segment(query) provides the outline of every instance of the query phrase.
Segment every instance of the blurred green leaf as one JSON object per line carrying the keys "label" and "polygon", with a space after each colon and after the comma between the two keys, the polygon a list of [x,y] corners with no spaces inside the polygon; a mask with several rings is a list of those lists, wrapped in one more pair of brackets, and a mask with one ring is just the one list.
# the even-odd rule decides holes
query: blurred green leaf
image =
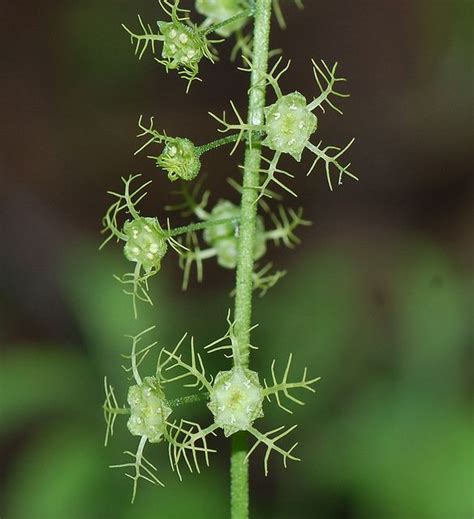
{"label": "blurred green leaf", "polygon": [[360,320],[360,300],[359,277],[356,262],[342,250],[328,249],[317,254],[307,255],[290,266],[290,274],[281,280],[277,286],[264,298],[256,302],[256,321],[262,324],[256,331],[256,336],[261,338],[260,343],[255,342],[261,349],[254,357],[265,356],[267,351],[271,351],[271,356],[277,356],[283,362],[290,351],[294,353],[295,361],[303,365],[311,366],[311,371],[324,378],[330,378],[338,369],[338,364],[343,360],[341,356],[354,334]]}
{"label": "blurred green leaf", "polygon": [[159,341],[159,346],[171,336],[175,339],[183,331],[174,329],[175,316],[173,300],[167,294],[166,271],[161,272],[150,281],[152,288],[153,307],[144,303],[139,306],[139,318],[135,320],[133,316],[131,297],[124,294],[122,285],[113,278],[113,273],[123,273],[131,265],[119,254],[112,254],[107,251],[99,251],[84,244],[71,251],[69,256],[65,261],[62,275],[65,293],[76,315],[87,343],[98,363],[95,367],[99,373],[120,372],[121,354],[129,352],[129,340],[123,336],[136,334],[152,325],[156,325],[156,330],[150,333],[150,337]]}
{"label": "blurred green leaf", "polygon": [[395,316],[403,360],[403,376],[420,381],[429,381],[435,391],[438,386],[444,394],[448,390],[457,391],[462,382],[459,376],[465,346],[469,342],[471,323],[471,317],[468,302],[468,292],[465,282],[457,275],[444,254],[430,246],[415,244],[407,255],[406,247],[404,255],[398,262],[398,269],[394,274]]}
{"label": "blurred green leaf", "polygon": [[17,344],[6,349],[2,356],[0,367],[1,390],[0,395],[0,431],[3,436],[13,429],[37,418],[43,414],[55,412],[67,413],[91,403],[93,393],[91,389],[92,379],[84,358],[71,351],[53,349],[48,346],[27,348],[23,345]]}
{"label": "blurred green leaf", "polygon": [[169,474],[165,481],[166,487],[157,489],[152,487],[143,488],[134,505],[130,507],[125,517],[130,518],[153,519],[157,518],[170,519],[178,519],[189,518],[196,519],[223,518],[228,516],[228,500],[227,477],[222,477],[222,467],[214,467],[203,471],[200,475],[191,475],[185,474],[183,482],[178,481],[176,474]]}
{"label": "blurred green leaf", "polygon": [[100,481],[104,470],[102,450],[94,432],[76,422],[73,426],[62,426],[57,422],[45,433],[40,435],[27,447],[18,461],[12,475],[9,479],[6,517],[13,519],[33,518],[38,519],[93,519],[103,517],[97,513],[97,499],[100,492]]}
{"label": "blurred green leaf", "polygon": [[323,441],[324,448],[313,454],[313,462],[318,464],[322,484],[334,488],[346,488],[358,496],[362,510],[361,519],[368,516],[396,519],[403,517],[426,517],[437,519],[469,517],[472,512],[472,422],[466,410],[448,401],[439,401],[426,395],[418,395],[408,390],[380,387],[378,393],[362,399],[326,430]]}
{"label": "blurred green leaf", "polygon": [[[56,40],[63,42],[56,50],[60,55],[62,66],[68,72],[67,77],[77,86],[78,81],[82,83],[82,90],[89,85],[91,92],[108,97],[120,94],[122,101],[133,84],[148,76],[153,65],[153,60],[143,60],[140,66],[136,66],[136,60],[128,36],[120,25],[125,22],[136,23],[136,6],[124,1],[98,2],[91,0],[83,0],[79,2],[70,2],[61,9],[62,18],[57,25],[61,33],[56,35]],[[114,87],[120,83],[120,90]],[[129,72],[133,68],[133,75]]]}

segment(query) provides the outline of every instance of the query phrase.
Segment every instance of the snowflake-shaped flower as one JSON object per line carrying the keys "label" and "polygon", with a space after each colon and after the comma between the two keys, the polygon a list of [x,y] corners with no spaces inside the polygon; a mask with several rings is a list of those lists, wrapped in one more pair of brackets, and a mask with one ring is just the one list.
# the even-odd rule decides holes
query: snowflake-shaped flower
{"label": "snowflake-shaped flower", "polygon": [[[313,61],[313,75],[321,93],[310,102],[298,91],[284,95],[279,84],[280,77],[289,69],[290,62],[277,73],[282,60],[281,56],[270,71],[264,75],[263,81],[273,88],[277,100],[264,109],[265,120],[260,124],[251,124],[243,120],[232,102],[230,102],[238,123],[228,123],[224,112],[222,117],[210,114],[215,119],[223,125],[221,132],[239,131],[232,153],[245,136],[251,143],[256,132],[264,135],[262,145],[274,151],[273,157],[269,159],[262,157],[263,162],[269,166],[257,170],[263,174],[263,180],[258,187],[260,192],[257,200],[264,196],[272,197],[272,192],[267,188],[272,181],[291,194],[297,196],[277,175],[282,175],[293,178],[293,173],[278,168],[280,159],[283,154],[288,154],[300,162],[303,151],[307,149],[316,157],[307,174],[311,173],[319,161],[325,164],[326,177],[330,190],[334,189],[332,178],[334,171],[337,175],[338,184],[342,184],[343,177],[347,176],[359,180],[350,170],[351,164],[342,164],[340,159],[353,143],[354,138],[343,148],[336,146],[322,146],[322,141],[314,145],[310,139],[318,128],[318,119],[313,112],[319,108],[324,114],[328,106],[342,115],[342,112],[335,103],[336,99],[348,97],[348,94],[340,93],[337,86],[346,79],[336,77],[337,63],[330,67],[323,61],[319,64]],[[248,64],[244,71],[253,72],[253,63],[244,56],[244,61]]]}
{"label": "snowflake-shaped flower", "polygon": [[[191,340],[191,358],[189,362],[183,359],[177,348],[171,352],[165,349],[164,353],[171,360],[166,370],[178,370],[177,374],[166,380],[170,382],[177,380],[191,379],[195,382],[188,382],[187,387],[198,387],[209,395],[208,406],[213,416],[213,423],[188,434],[182,445],[187,449],[197,442],[203,442],[207,436],[215,434],[216,429],[222,429],[226,437],[241,431],[248,431],[256,440],[247,455],[247,459],[261,443],[266,449],[264,460],[265,475],[268,473],[268,459],[272,451],[279,453],[283,458],[285,466],[288,459],[299,460],[291,453],[297,444],[287,449],[281,447],[276,443],[295,429],[296,425],[288,428],[282,426],[263,434],[253,423],[263,416],[263,404],[265,399],[275,398],[277,405],[288,413],[293,412],[282,403],[282,395],[298,405],[303,405],[302,401],[296,398],[291,392],[300,389],[314,392],[313,384],[319,379],[308,379],[306,368],[302,377],[298,382],[289,382],[288,379],[292,358],[291,354],[280,382],[275,373],[275,361],[271,365],[272,384],[260,383],[257,373],[246,368],[247,353],[242,355],[234,331],[234,323],[230,322],[228,314],[229,328],[225,335],[204,347],[208,352],[227,352],[227,357],[232,358],[233,364],[232,369],[219,372],[213,381],[207,376],[201,355],[195,351],[194,342]],[[181,457],[178,449],[177,461]]]}

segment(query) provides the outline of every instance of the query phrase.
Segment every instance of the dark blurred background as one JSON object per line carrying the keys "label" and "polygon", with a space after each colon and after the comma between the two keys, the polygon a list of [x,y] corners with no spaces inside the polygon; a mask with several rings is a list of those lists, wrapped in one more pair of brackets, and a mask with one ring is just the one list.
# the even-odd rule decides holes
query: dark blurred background
{"label": "dark blurred background", "polygon": [[[326,143],[343,144],[354,137],[358,139],[348,154],[361,182],[348,182],[330,194],[323,173],[304,176],[308,163],[287,162],[296,176],[292,185],[314,226],[301,230],[302,245],[295,252],[269,247],[274,265],[290,273],[255,306],[256,346],[252,365],[267,374],[273,357],[283,363],[292,350],[297,370],[308,364],[311,373],[322,377],[316,396],[291,417],[269,408],[262,429],[297,423],[300,461],[283,470],[279,459],[272,460],[270,477],[264,478],[259,454],[252,461],[252,517],[266,519],[467,519],[473,516],[472,367],[473,250],[472,100],[473,0],[307,0],[303,13],[285,1],[286,32],[274,25],[271,44],[293,60],[291,71],[281,80],[285,91],[299,90],[309,98],[316,92],[309,59],[337,60],[352,97],[343,103],[344,118],[330,112],[320,118],[319,134]],[[124,337],[154,323],[160,346],[173,344],[188,329],[201,345],[222,334],[234,276],[208,261],[204,283],[181,293],[181,273],[170,253],[159,276],[152,281],[155,307],[141,309],[139,321],[132,320],[131,304],[111,275],[123,273],[128,265],[115,245],[98,254],[100,219],[111,200],[105,190],[120,188],[120,177],[138,171],[154,181],[144,212],[165,218],[164,205],[171,202],[169,182],[146,158],[134,157],[137,115],[156,116],[157,125],[172,135],[185,135],[200,145],[216,137],[216,123],[206,113],[223,111],[231,98],[244,111],[248,77],[227,60],[233,44],[220,45],[221,62],[202,65],[203,84],[195,83],[186,97],[184,82],[155,63],[148,54],[138,63],[120,23],[135,27],[137,12],[150,23],[162,17],[157,1],[89,0],[32,2],[25,0],[2,4],[2,114],[0,216],[3,238],[0,247],[0,468],[0,516],[6,519],[192,518],[228,517],[228,442],[221,441],[221,453],[201,476],[189,475],[181,485],[167,467],[164,449],[149,448],[150,458],[159,464],[166,489],[141,485],[136,504],[130,507],[130,480],[106,467],[122,460],[121,452],[136,445],[121,422],[110,447],[103,449],[102,378],[106,373],[123,402],[127,385],[119,365],[129,346]],[[238,157],[229,160],[226,150],[218,150],[203,166],[214,198],[236,196],[224,179],[239,176]],[[224,367],[219,358],[207,359],[214,370]]]}

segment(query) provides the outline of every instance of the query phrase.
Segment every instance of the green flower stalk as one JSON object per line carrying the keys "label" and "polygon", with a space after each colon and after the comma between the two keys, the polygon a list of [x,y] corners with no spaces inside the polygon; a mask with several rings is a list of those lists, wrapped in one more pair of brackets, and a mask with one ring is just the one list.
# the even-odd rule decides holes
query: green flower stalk
{"label": "green flower stalk", "polygon": [[[306,152],[315,157],[308,176],[319,163],[324,166],[330,191],[346,178],[357,179],[342,158],[353,143],[353,138],[344,148],[313,141],[324,126],[319,119],[329,107],[342,115],[338,101],[349,96],[339,89],[345,79],[337,76],[337,63],[331,66],[313,60],[312,67],[317,89],[316,97],[308,98],[298,90],[283,92],[279,81],[291,64],[282,65],[282,56],[270,67],[270,26],[273,12],[282,28],[285,24],[279,0],[196,0],[195,8],[205,18],[200,26],[191,21],[189,11],[181,8],[179,0],[158,0],[166,19],[157,21],[156,27],[139,20],[141,32],[135,33],[125,26],[140,60],[148,50],[167,70],[174,70],[190,84],[197,79],[202,59],[217,60],[214,44],[222,40],[209,40],[211,32],[223,38],[234,35],[237,41],[231,56],[241,53],[245,71],[250,74],[247,116],[242,116],[230,100],[234,121],[211,114],[220,124],[219,132],[227,134],[205,144],[198,144],[183,136],[172,136],[155,128],[153,116],[146,124],[141,115],[138,122],[140,145],[135,154],[146,152],[156,168],[166,174],[154,175],[161,182],[168,180],[179,185],[180,202],[168,208],[190,222],[172,227],[169,218],[165,223],[156,216],[141,214],[139,207],[151,182],[135,183],[139,175],[122,178],[123,192],[108,192],[114,199],[103,219],[104,245],[113,239],[121,245],[125,261],[131,266],[131,272],[117,278],[132,297],[136,317],[138,300],[153,304],[148,285],[173,250],[183,271],[183,289],[188,288],[191,272],[195,269],[198,282],[203,280],[203,264],[210,260],[230,272],[235,272],[234,307],[227,315],[227,328],[223,336],[200,349],[190,337],[188,354],[181,352],[188,339],[186,332],[174,347],[164,347],[159,350],[155,369],[142,376],[145,358],[156,348],[156,341],[142,348],[143,338],[153,327],[131,337],[132,351],[124,368],[131,376],[125,405],[120,407],[113,388],[105,378],[105,401],[103,407],[106,424],[106,445],[113,434],[117,419],[125,414],[129,435],[139,441],[135,451],[124,451],[129,461],[112,467],[124,469],[133,482],[132,502],[136,496],[138,483],[141,479],[162,487],[156,467],[144,454],[146,449],[167,447],[170,468],[182,479],[182,467],[199,472],[202,464],[210,465],[213,437],[220,433],[231,440],[230,499],[231,519],[249,519],[249,458],[262,446],[264,474],[269,474],[269,457],[278,454],[286,468],[288,460],[299,461],[295,453],[297,442],[288,442],[297,425],[278,424],[270,429],[262,428],[269,406],[276,404],[282,411],[293,415],[295,405],[305,405],[300,394],[315,391],[316,378],[310,378],[305,367],[301,376],[293,379],[291,372],[293,355],[290,351],[283,370],[273,359],[265,377],[251,365],[253,297],[256,291],[263,297],[287,272],[273,268],[273,263],[266,259],[274,244],[293,248],[300,243],[299,230],[311,223],[303,218],[303,210],[288,207],[283,197],[272,189],[275,185],[293,196],[298,196],[285,182],[295,174],[280,167],[280,159],[288,154],[298,164]],[[240,196],[240,201],[219,198],[210,203],[212,193],[200,190],[209,164],[203,156],[222,146],[231,145],[230,156],[242,145],[246,148],[238,181],[229,176],[234,168],[222,172]],[[207,417],[204,425],[186,418],[185,409],[190,404],[201,405]],[[204,353],[223,353],[223,364],[213,375],[207,371]],[[293,2],[301,8],[301,0]],[[268,100],[268,89],[273,98]]]}

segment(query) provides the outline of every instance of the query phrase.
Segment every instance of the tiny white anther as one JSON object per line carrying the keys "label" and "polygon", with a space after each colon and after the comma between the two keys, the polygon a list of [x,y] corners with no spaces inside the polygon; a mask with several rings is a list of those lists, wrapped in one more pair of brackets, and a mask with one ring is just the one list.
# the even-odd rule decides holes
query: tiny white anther
{"label": "tiny white anther", "polygon": [[189,40],[188,36],[185,33],[181,33],[179,37],[180,42],[184,44]]}
{"label": "tiny white anther", "polygon": [[277,120],[279,120],[281,116],[281,113],[280,112],[276,112],[274,115],[274,119]]}
{"label": "tiny white anther", "polygon": [[132,252],[134,255],[138,255],[140,253],[140,249],[138,247],[134,247],[132,248]]}
{"label": "tiny white anther", "polygon": [[231,383],[230,382],[226,382],[224,385],[224,388],[227,392],[230,389],[231,385]]}
{"label": "tiny white anther", "polygon": [[194,57],[196,53],[197,52],[193,49],[191,49],[187,52],[187,56],[190,58]]}
{"label": "tiny white anther", "polygon": [[155,253],[158,252],[159,248],[158,244],[156,243],[152,243],[149,248],[149,250],[151,253]]}
{"label": "tiny white anther", "polygon": [[154,259],[154,255],[151,253],[147,253],[146,256],[147,259],[152,260]]}
{"label": "tiny white anther", "polygon": [[145,225],[144,228],[145,231],[149,233],[153,232],[152,231],[151,228],[147,225]]}
{"label": "tiny white anther", "polygon": [[172,29],[169,33],[170,38],[174,39],[177,35],[177,31],[174,29]]}

